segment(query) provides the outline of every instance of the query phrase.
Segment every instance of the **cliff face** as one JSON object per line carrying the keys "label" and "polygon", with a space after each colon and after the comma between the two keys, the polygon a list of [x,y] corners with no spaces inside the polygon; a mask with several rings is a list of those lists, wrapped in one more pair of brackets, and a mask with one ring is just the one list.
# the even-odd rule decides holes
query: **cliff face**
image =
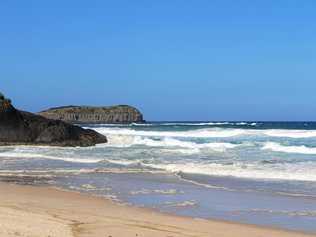
{"label": "cliff face", "polygon": [[143,115],[135,108],[130,106],[124,105],[118,105],[120,106],[103,107],[81,106],[69,106],[53,108],[43,111],[39,113],[40,115],[50,119],[56,119],[72,123],[124,123],[143,122]]}
{"label": "cliff face", "polygon": [[63,121],[48,119],[41,116],[26,112],[17,110],[12,106],[11,101],[0,96],[0,145],[23,144],[49,145],[64,146],[90,146],[99,143],[106,143],[107,141],[106,137],[92,130],[86,129],[63,122]]}

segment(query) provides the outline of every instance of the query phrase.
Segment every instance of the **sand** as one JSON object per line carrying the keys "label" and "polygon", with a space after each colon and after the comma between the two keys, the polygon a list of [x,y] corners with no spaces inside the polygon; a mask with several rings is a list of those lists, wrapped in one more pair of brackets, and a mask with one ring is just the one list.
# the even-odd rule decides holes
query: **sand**
{"label": "sand", "polygon": [[269,228],[265,228],[256,226],[220,221],[196,219],[192,218],[165,214],[149,209],[139,208],[118,204],[103,198],[94,197],[77,193],[58,190],[53,188],[45,187],[22,186],[5,183],[0,183],[0,236],[47,237],[66,237],[70,236],[87,237],[176,237],[201,237],[205,236],[220,237],[243,237],[247,236],[256,237],[273,237],[316,236],[296,232],[292,232]]}

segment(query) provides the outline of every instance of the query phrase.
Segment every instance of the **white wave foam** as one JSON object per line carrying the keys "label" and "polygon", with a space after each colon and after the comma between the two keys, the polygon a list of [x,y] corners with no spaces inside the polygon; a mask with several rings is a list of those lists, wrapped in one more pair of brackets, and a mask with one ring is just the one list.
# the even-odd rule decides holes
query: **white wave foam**
{"label": "white wave foam", "polygon": [[177,126],[205,126],[222,125],[228,125],[233,123],[225,122],[209,122],[193,123],[183,123],[179,122],[181,123],[163,123],[158,125],[167,126],[174,126],[172,125]]}
{"label": "white wave foam", "polygon": [[128,126],[155,126],[155,124],[149,123],[132,123]]}
{"label": "white wave foam", "polygon": [[144,189],[132,191],[128,192],[132,195],[147,194],[160,194],[169,195],[173,195],[181,193],[184,193],[181,191],[179,191],[175,189],[167,189],[169,190],[157,189],[153,190],[149,189],[146,189],[142,188]]}
{"label": "white wave foam", "polygon": [[278,152],[291,153],[308,154],[313,155],[311,154],[316,154],[316,147],[307,147],[303,145],[301,146],[285,146],[278,143],[272,142],[266,142],[262,148],[264,150],[269,150]]}
{"label": "white wave foam", "polygon": [[159,137],[177,137],[194,138],[198,138],[221,137],[231,137],[245,134],[247,132],[246,130],[238,129],[219,129],[215,128],[209,129],[202,129],[186,131],[150,131],[138,130],[121,128],[106,128],[102,127],[104,128],[92,128],[96,130],[96,131],[105,135],[125,135],[136,136]]}
{"label": "white wave foam", "polygon": [[102,161],[108,162],[114,164],[126,166],[139,165],[143,164],[142,163],[142,161],[137,159],[136,160],[120,159],[106,159]]}
{"label": "white wave foam", "polygon": [[126,169],[118,168],[95,168],[91,169],[55,169],[33,170],[0,170],[0,176],[9,176],[7,175],[16,176],[21,176],[26,175],[37,176],[35,175],[44,176],[52,176],[74,174],[76,175],[81,174],[105,173],[113,173],[117,174],[128,173],[140,173],[161,174],[166,174],[167,172],[168,171],[154,170],[150,170],[142,168],[130,168]]}
{"label": "white wave foam", "polygon": [[247,125],[247,123],[245,122],[238,122],[240,123],[236,123],[236,125]]}
{"label": "white wave foam", "polygon": [[171,163],[167,164],[142,164],[145,166],[150,167],[156,169],[165,170],[174,173],[182,172],[184,173],[199,174],[219,176],[229,176],[241,178],[260,179],[288,180],[307,181],[316,181],[316,168],[315,164],[310,163],[306,164],[285,165],[283,164],[279,166],[265,166],[264,168],[259,164],[252,164],[236,163],[232,165],[215,164],[187,163],[183,164],[177,163]]}
{"label": "white wave foam", "polygon": [[198,203],[194,200],[187,200],[189,201],[177,202],[166,202],[163,204],[171,207],[189,207],[196,206]]}
{"label": "white wave foam", "polygon": [[[11,153],[1,153],[0,157],[12,157],[32,159],[32,158],[39,159],[44,159],[61,160],[69,162],[88,163],[96,163],[101,161],[105,161],[114,164],[118,164],[127,168],[126,171],[138,172],[155,170],[161,172],[179,173],[178,172],[219,176],[229,176],[241,178],[260,179],[293,180],[302,181],[316,181],[316,166],[315,162],[308,162],[273,164],[252,163],[236,162],[231,164],[206,163],[199,161],[200,162],[172,163],[170,161],[148,160],[140,160],[118,159],[94,159],[72,158],[53,157],[51,156],[31,154]],[[71,170],[61,170],[57,172],[72,172],[76,173],[103,172],[121,172],[121,170],[112,169],[111,169]],[[21,170],[22,173],[32,171]],[[16,172],[8,170],[9,173]],[[57,171],[49,171],[48,173],[55,172]],[[133,170],[133,166],[138,169]],[[34,171],[38,173],[40,171]]]}
{"label": "white wave foam", "polygon": [[98,128],[92,128],[96,130],[96,131],[105,135],[120,135],[131,136],[154,137],[159,137],[182,138],[221,138],[243,136],[260,136],[279,137],[294,138],[298,139],[303,138],[309,138],[316,137],[316,130],[303,130],[271,129],[267,129],[263,130],[259,129],[252,129],[230,128],[211,128],[197,129],[193,129],[186,131],[163,131],[137,130],[130,128],[118,128],[100,127]]}
{"label": "white wave foam", "polygon": [[244,126],[255,126],[258,124],[255,122],[249,122],[251,123],[247,122],[236,122],[238,123],[233,123],[230,125]]}
{"label": "white wave foam", "polygon": [[92,125],[86,124],[85,123],[85,127],[96,127],[94,128],[103,127],[130,127],[137,126],[141,127],[160,126],[198,126],[217,125],[229,125],[229,124],[233,125],[233,123],[225,122],[208,122],[194,123],[176,122],[168,122],[166,123],[139,123],[121,124],[99,124],[95,125],[91,124]]}
{"label": "white wave foam", "polygon": [[263,134],[268,136],[277,137],[281,137],[298,138],[305,138],[316,137],[316,130],[294,130],[276,129],[271,129],[267,130],[263,130]]}
{"label": "white wave foam", "polygon": [[232,149],[240,145],[238,144],[214,142],[210,143],[198,143],[187,141],[183,141],[172,138],[166,137],[160,140],[156,140],[145,137],[138,136],[110,135],[108,138],[108,146],[121,147],[129,147],[135,145],[142,145],[152,147],[176,147],[185,148],[193,150],[199,151],[199,149],[210,149],[216,151],[224,151],[227,149]]}
{"label": "white wave foam", "polygon": [[178,148],[174,149],[161,149],[158,151],[162,154],[175,154],[179,155],[180,154],[184,156],[185,156],[189,155],[188,156],[200,153],[202,151],[199,149],[190,149],[186,148],[180,149],[182,148]]}
{"label": "white wave foam", "polygon": [[231,149],[237,147],[235,146],[239,146],[237,144],[227,143],[202,143],[200,144],[192,142],[186,141],[181,141],[176,139],[170,138],[165,138],[162,140],[154,140],[147,138],[135,137],[137,138],[135,142],[135,144],[140,144],[148,146],[159,147],[178,147],[194,149],[203,149],[208,148],[213,149],[219,151],[223,151],[227,149]]}
{"label": "white wave foam", "polygon": [[104,159],[82,158],[76,158],[64,157],[52,156],[41,154],[32,153],[12,152],[2,152],[4,153],[0,153],[0,157],[7,158],[15,158],[20,159],[18,158],[37,159],[42,159],[59,160],[68,162],[79,163],[97,163],[103,160]]}
{"label": "white wave foam", "polygon": [[132,123],[131,126],[218,126],[223,125],[242,126],[253,126],[257,125],[257,123],[251,122],[252,123],[246,122],[199,122],[195,123],[191,122],[167,122],[165,123]]}
{"label": "white wave foam", "polygon": [[[265,213],[274,214],[278,214],[292,216],[303,216],[316,217],[316,211],[312,210],[306,210],[296,211],[280,210],[262,209],[252,209],[247,212]],[[242,210],[241,210],[240,212],[246,212]]]}

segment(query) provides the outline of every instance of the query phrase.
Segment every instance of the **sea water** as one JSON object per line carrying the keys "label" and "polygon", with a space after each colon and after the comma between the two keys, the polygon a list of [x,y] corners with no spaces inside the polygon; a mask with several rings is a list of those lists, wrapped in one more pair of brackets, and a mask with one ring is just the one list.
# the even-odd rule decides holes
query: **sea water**
{"label": "sea water", "polygon": [[70,148],[39,146],[14,146],[0,147],[0,177],[31,177],[44,178],[54,185],[63,188],[111,198],[124,203],[153,208],[161,211],[201,218],[212,218],[312,232],[316,233],[316,123],[310,122],[151,122],[153,123],[122,125],[83,125],[83,127],[93,129],[107,136],[109,143],[85,148],[80,147]]}

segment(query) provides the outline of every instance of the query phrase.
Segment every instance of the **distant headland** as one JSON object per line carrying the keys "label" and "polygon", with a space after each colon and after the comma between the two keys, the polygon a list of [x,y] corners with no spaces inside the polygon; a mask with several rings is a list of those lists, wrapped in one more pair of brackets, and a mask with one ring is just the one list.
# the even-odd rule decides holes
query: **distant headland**
{"label": "distant headland", "polygon": [[42,116],[23,111],[18,110],[12,105],[11,100],[7,98],[0,92],[0,145],[14,145],[18,144],[29,145],[43,145],[66,146],[91,146],[100,143],[107,143],[107,138],[93,130],[82,128],[59,120],[49,119]]}
{"label": "distant headland", "polygon": [[54,119],[61,120],[66,122],[78,124],[83,123],[98,124],[102,124],[110,123],[108,124],[125,123],[140,123],[144,122],[143,116],[141,112],[137,109],[131,106],[125,105],[119,105],[115,106],[104,107],[82,106],[65,106],[53,108],[40,112],[38,114],[49,119]]}

